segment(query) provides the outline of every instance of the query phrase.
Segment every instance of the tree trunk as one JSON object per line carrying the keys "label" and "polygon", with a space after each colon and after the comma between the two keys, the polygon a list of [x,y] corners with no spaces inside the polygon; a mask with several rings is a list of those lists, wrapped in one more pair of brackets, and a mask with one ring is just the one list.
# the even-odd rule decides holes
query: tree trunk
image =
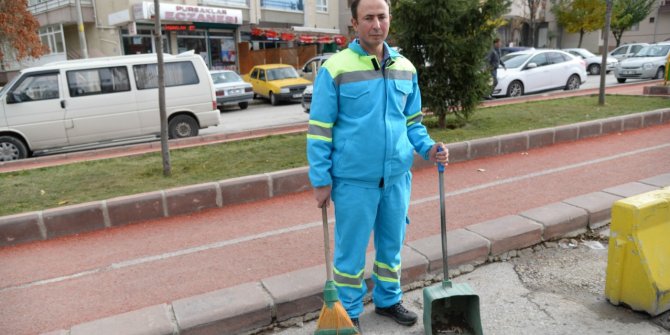
{"label": "tree trunk", "polygon": [[580,29],[580,36],[578,46],[578,48],[581,48],[582,42],[583,41],[584,29]]}
{"label": "tree trunk", "polygon": [[605,103],[605,92],[606,72],[606,68],[608,52],[608,39],[610,28],[612,5],[612,0],[606,0],[606,13],[604,29],[604,35],[603,40],[604,49],[602,53],[601,64],[600,76],[599,97],[599,105],[604,107]]}

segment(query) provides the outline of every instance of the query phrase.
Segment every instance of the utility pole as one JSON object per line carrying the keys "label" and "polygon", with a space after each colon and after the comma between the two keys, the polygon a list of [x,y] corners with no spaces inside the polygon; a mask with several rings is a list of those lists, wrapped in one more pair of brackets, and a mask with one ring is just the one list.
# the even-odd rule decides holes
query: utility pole
{"label": "utility pole", "polygon": [[86,59],[88,56],[87,46],[85,34],[82,14],[81,7],[81,2],[80,0],[76,0],[75,4],[76,4],[77,17],[78,25],[78,32],[81,51],[82,58]]}
{"label": "utility pole", "polygon": [[603,48],[601,62],[600,80],[599,95],[599,105],[604,107],[605,103],[605,93],[606,69],[608,53],[608,38],[610,30],[610,26],[612,7],[612,0],[606,0],[606,15],[604,29],[604,35]]}
{"label": "utility pole", "polygon": [[154,36],[157,56],[158,84],[159,111],[161,130],[161,148],[163,168],[163,175],[167,177],[171,176],[171,167],[170,154],[168,144],[167,118],[166,113],[165,92],[164,69],[163,51],[162,42],[162,34],[160,14],[159,0],[154,0],[154,15],[155,23]]}

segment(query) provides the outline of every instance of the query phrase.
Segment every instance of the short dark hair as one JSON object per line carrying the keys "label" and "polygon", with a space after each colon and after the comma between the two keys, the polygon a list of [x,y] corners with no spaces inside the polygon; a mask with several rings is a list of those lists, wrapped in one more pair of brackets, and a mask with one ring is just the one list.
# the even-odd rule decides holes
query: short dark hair
{"label": "short dark hair", "polygon": [[493,42],[494,44],[500,41],[500,38],[496,38],[498,37],[494,38]]}
{"label": "short dark hair", "polygon": [[[360,2],[360,0],[353,0],[351,4],[351,10],[352,18],[357,19],[357,8]],[[390,6],[391,8],[390,0],[384,0],[389,8],[389,13],[390,11]]]}

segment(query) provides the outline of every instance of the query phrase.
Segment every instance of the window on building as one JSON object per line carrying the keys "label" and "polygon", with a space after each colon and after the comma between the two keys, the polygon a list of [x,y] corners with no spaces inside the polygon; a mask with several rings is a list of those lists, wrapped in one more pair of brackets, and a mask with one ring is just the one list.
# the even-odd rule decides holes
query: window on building
{"label": "window on building", "polygon": [[291,11],[303,11],[304,7],[303,4],[303,0],[261,0],[261,7],[265,9],[275,9]]}
{"label": "window on building", "polygon": [[129,78],[127,68],[123,66],[116,67],[67,71],[67,78],[70,95],[72,97],[121,92],[130,90]]}
{"label": "window on building", "polygon": [[201,0],[203,5],[228,6],[249,7],[249,0]]}
{"label": "window on building", "polygon": [[[155,48],[153,36],[153,28],[144,26],[146,27],[137,27],[137,35],[130,36],[127,29],[121,29],[122,36],[124,55],[136,54],[155,53]],[[170,48],[170,40],[164,30],[162,33],[163,38],[162,43],[164,53],[169,53]]]}
{"label": "window on building", "polygon": [[326,0],[317,0],[316,3],[316,11],[319,12],[327,12],[328,10],[328,1]]}
{"label": "window on building", "polygon": [[[172,62],[164,64],[165,83],[165,87],[198,84],[199,80],[193,64],[190,62]],[[148,64],[144,65],[133,65],[136,83],[138,89],[150,89],[158,87],[158,69],[157,64]]]}
{"label": "window on building", "polygon": [[40,39],[42,44],[48,47],[51,54],[65,53],[65,48],[63,34],[61,25],[56,25],[50,26],[41,27],[38,31]]}

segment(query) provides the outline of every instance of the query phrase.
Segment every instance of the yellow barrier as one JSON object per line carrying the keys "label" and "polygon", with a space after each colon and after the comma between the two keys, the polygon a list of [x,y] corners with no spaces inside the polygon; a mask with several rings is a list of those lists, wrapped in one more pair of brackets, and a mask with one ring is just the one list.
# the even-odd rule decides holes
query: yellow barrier
{"label": "yellow barrier", "polygon": [[624,304],[638,311],[644,311],[653,316],[660,314],[670,309],[670,189],[666,188],[623,199],[614,203],[612,210],[612,220],[610,230],[605,296],[613,305]]}

